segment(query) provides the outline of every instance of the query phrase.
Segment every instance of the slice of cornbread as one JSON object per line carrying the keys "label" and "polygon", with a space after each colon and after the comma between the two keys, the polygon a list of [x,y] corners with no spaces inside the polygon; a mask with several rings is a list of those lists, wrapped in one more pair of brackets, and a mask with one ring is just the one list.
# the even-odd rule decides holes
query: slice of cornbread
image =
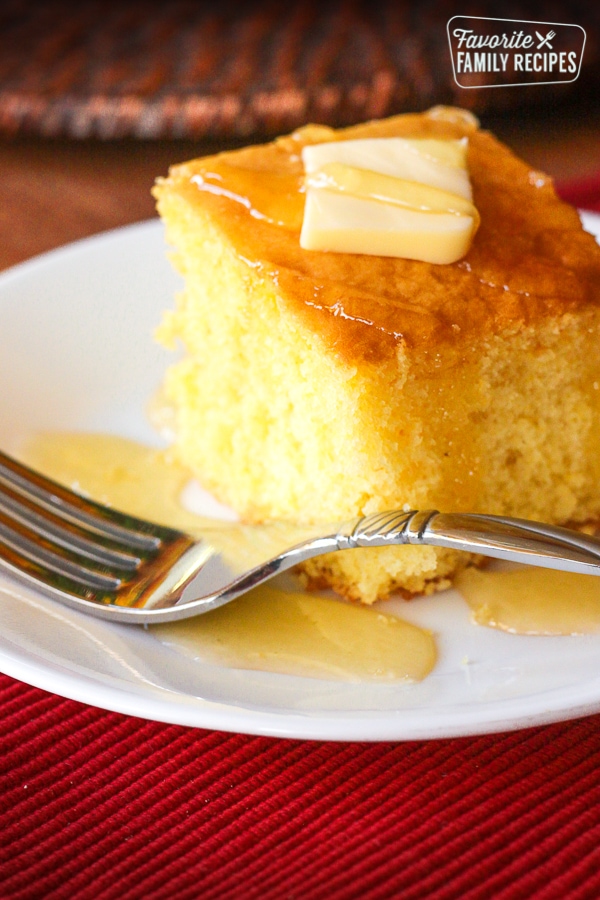
{"label": "slice of cornbread", "polygon": [[[334,522],[380,510],[406,508],[510,514],[555,523],[580,523],[600,517],[600,247],[581,227],[576,211],[557,198],[550,179],[527,166],[461,110],[437,108],[422,114],[404,115],[339,131],[313,125],[271,143],[176,165],[154,190],[186,289],[160,328],[160,339],[169,344],[181,338],[187,354],[166,373],[165,396],[176,412],[176,453],[208,489],[252,523],[271,519]],[[303,210],[301,148],[308,143],[378,136],[469,138],[468,164],[481,224],[468,255],[454,264],[440,265],[394,258],[303,250],[298,242]],[[397,589],[410,594],[442,587],[466,561],[462,554],[433,548],[405,547],[346,551],[307,563],[304,574],[314,585],[330,585],[350,597],[371,603]]]}

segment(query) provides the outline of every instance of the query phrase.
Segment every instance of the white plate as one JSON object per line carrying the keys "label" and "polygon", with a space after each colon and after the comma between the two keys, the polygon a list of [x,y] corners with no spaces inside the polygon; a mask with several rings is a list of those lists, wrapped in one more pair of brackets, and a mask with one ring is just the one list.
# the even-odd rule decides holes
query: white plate
{"label": "white plate", "polygon": [[[115,711],[184,725],[287,737],[345,740],[419,739],[492,732],[565,719],[600,710],[600,636],[548,638],[513,636],[470,625],[467,607],[453,591],[409,604],[394,601],[388,608],[435,632],[440,658],[432,676],[415,685],[349,684],[230,669],[193,661],[160,644],[149,632],[133,627],[112,625],[71,611],[6,579],[0,580],[0,670],[49,691]],[[33,260],[0,275],[0,445],[9,452],[23,436],[42,429],[110,432],[151,443],[156,439],[144,416],[145,403],[160,382],[169,355],[152,341],[152,332],[179,286],[165,258],[162,227],[154,221],[91,238]],[[588,229],[600,234],[600,216],[585,216]]]}

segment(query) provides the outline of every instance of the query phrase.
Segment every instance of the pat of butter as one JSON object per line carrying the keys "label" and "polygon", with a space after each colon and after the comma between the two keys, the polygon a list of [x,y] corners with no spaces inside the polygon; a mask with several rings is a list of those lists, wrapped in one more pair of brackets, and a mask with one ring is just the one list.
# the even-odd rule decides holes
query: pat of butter
{"label": "pat of butter", "polygon": [[462,195],[425,184],[338,163],[329,163],[313,174],[307,174],[305,181],[307,187],[336,191],[362,198],[400,206],[417,211],[451,213],[458,216],[464,215],[477,218],[478,213],[471,201]]}
{"label": "pat of butter", "polygon": [[311,175],[331,163],[337,163],[439,188],[464,197],[470,200],[472,196],[466,165],[467,139],[453,140],[386,138],[371,138],[345,141],[338,141],[309,145],[302,149],[302,158],[306,174]]}
{"label": "pat of butter", "polygon": [[304,249],[410,258],[440,264],[452,263],[466,254],[479,223],[479,216],[471,201],[471,190],[466,165],[466,139],[459,140],[381,138],[326,143],[307,146],[302,152],[306,175],[306,199],[300,243]]}

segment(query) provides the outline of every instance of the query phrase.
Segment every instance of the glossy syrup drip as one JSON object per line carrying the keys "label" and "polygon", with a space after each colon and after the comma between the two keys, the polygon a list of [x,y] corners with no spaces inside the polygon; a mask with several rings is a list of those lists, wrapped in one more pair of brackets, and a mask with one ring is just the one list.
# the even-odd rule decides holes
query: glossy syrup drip
{"label": "glossy syrup drip", "polygon": [[[157,639],[186,656],[243,669],[256,669],[296,675],[350,681],[413,681],[423,679],[435,665],[436,653],[433,635],[398,618],[370,608],[353,606],[332,598],[302,592],[292,583],[288,590],[266,585],[222,608],[188,621],[151,627]],[[210,521],[183,508],[179,497],[190,476],[169,458],[168,454],[119,437],[96,434],[45,433],[31,439],[20,454],[25,462],[52,478],[99,501],[137,515],[196,534]],[[227,528],[224,532],[224,550],[227,538]]]}

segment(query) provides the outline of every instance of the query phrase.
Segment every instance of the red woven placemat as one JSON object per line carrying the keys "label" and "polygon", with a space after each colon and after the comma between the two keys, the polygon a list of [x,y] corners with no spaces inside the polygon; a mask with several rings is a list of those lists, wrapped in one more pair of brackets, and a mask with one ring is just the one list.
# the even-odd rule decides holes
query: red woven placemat
{"label": "red woven placemat", "polygon": [[315,900],[457,898],[476,900],[596,898],[600,895],[600,716],[503,735],[423,742],[369,744],[305,742],[210,732],[144,721],[100,710],[54,696],[2,676],[0,680],[1,831],[4,857],[0,869],[0,897],[18,900],[137,900],[177,900],[245,898]]}
{"label": "red woven placemat", "polygon": [[[562,198],[578,208],[600,212],[600,173],[585,179],[557,185],[557,191]],[[600,164],[600,147],[599,149],[599,166]]]}
{"label": "red woven placemat", "polygon": [[[466,0],[458,7],[440,0],[417,3],[399,0],[324,0],[286,4],[265,0],[242,3],[237,0],[180,0],[168,3],[136,0],[108,0],[75,4],[70,0],[46,0],[42,3],[14,0],[0,4],[0,133],[102,138],[133,137],[244,138],[285,132],[310,120],[337,126],[443,103],[457,104],[482,112],[522,109],[596,95],[600,66],[600,8],[582,0],[556,0],[536,14],[530,3],[515,0],[500,10],[495,0]],[[455,84],[447,38],[447,21],[454,15],[540,19],[579,24],[588,31],[581,75],[574,83],[502,87],[502,75],[488,75],[494,89],[467,90]]]}

